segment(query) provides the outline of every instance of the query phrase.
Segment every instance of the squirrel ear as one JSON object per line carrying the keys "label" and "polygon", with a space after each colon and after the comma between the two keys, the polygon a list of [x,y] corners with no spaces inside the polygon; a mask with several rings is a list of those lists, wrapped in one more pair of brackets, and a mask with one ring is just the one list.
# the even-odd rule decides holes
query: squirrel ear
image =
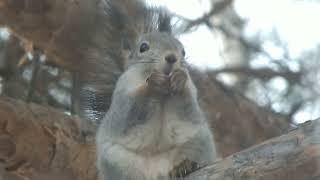
{"label": "squirrel ear", "polygon": [[171,18],[169,14],[167,13],[169,12],[160,12],[158,22],[158,28],[159,32],[166,32],[171,34],[172,32]]}

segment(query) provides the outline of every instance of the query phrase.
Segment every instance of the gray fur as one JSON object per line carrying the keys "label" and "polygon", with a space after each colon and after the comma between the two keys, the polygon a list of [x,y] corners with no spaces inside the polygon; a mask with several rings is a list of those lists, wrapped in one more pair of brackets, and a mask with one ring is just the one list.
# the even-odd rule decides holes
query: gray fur
{"label": "gray fur", "polygon": [[[187,71],[182,65],[183,57],[183,45],[169,33],[157,32],[148,33],[141,34],[129,57],[128,67],[118,80],[112,99],[111,105],[98,131],[97,138],[97,156],[98,162],[97,166],[100,173],[100,180],[114,179],[125,180],[146,180],[175,179],[179,177],[169,177],[169,172],[185,160],[193,161],[201,166],[213,162],[216,156],[215,149],[212,136],[207,123],[197,101],[197,94],[196,89]],[[173,64],[166,62],[165,57],[172,54],[179,60]],[[150,48],[147,52],[139,53],[139,48],[142,43],[148,43]],[[171,71],[167,74],[163,73],[169,68]]]}

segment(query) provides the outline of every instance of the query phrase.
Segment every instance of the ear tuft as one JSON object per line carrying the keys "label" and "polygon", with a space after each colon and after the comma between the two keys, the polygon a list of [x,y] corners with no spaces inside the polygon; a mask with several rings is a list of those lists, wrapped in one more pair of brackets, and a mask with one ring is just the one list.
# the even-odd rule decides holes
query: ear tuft
{"label": "ear tuft", "polygon": [[168,12],[163,11],[165,10],[160,10],[158,22],[158,28],[159,32],[167,32],[171,34],[172,32],[171,17]]}

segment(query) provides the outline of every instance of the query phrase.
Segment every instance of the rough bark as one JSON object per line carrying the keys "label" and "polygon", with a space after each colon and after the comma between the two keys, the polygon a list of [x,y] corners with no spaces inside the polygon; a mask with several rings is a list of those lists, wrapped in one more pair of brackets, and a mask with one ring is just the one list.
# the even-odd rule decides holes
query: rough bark
{"label": "rough bark", "polygon": [[96,180],[95,157],[95,150],[93,145],[83,143],[78,127],[78,119],[71,117],[52,109],[7,98],[1,96],[0,101],[0,180],[30,179],[35,180],[55,180],[59,179],[64,180]]}
{"label": "rough bark", "polygon": [[[0,180],[7,180],[26,179],[39,180],[62,179],[69,180],[96,180],[95,157],[95,149],[93,144],[87,143],[83,143],[78,126],[78,120],[52,109],[7,98],[0,97]],[[315,121],[307,123],[300,127],[291,131],[287,134],[267,141],[263,143],[228,157],[196,172],[190,175],[190,179],[199,178],[204,180],[209,179],[240,180],[283,180],[288,179],[295,180],[318,179],[320,175],[318,163],[320,156],[320,128],[320,122]]]}
{"label": "rough bark", "polygon": [[319,161],[320,153],[320,148],[319,144],[320,134],[320,122],[318,120],[313,122],[310,121],[293,130],[287,134],[264,142],[241,152],[235,154],[201,170],[192,174],[191,179],[195,177],[202,179],[211,180],[278,180],[314,180],[320,178],[320,159]]}
{"label": "rough bark", "polygon": [[[97,8],[96,5],[99,0],[0,0],[0,24],[8,26],[18,35],[33,42],[35,46],[42,48],[60,65],[67,68],[72,69],[77,62],[86,61],[79,51],[84,50],[81,46],[87,41],[94,32],[101,32],[94,30],[95,26],[94,22]],[[213,132],[218,146],[218,151],[222,157],[232,154],[269,138],[282,134],[289,126],[286,119],[260,108],[256,104],[235,92],[227,89],[204,72],[199,72],[194,70],[192,75],[199,90],[199,99],[202,107],[205,111],[214,130]]]}

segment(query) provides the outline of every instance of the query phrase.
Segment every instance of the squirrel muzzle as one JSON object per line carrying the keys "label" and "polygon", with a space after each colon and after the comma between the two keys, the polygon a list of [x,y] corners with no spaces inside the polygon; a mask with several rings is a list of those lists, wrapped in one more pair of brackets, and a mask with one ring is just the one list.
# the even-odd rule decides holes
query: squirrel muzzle
{"label": "squirrel muzzle", "polygon": [[164,59],[165,60],[164,64],[163,71],[166,75],[170,75],[170,74],[178,65],[178,59],[176,55],[174,54],[169,54],[165,56]]}

